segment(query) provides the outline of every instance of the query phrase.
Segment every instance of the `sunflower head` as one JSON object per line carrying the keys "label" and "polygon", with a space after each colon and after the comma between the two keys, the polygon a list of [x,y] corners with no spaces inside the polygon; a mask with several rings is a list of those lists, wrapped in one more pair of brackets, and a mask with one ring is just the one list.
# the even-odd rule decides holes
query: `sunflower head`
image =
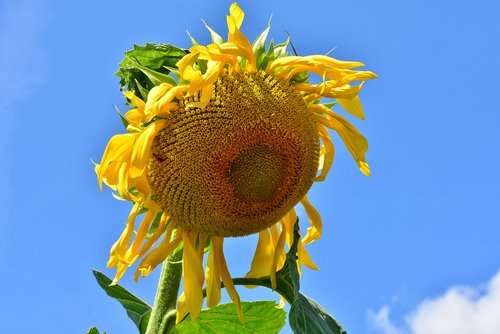
{"label": "sunflower head", "polygon": [[314,120],[300,94],[287,83],[279,81],[262,71],[257,72],[221,73],[214,85],[210,101],[203,107],[190,105],[196,100],[189,96],[179,102],[179,107],[165,117],[166,125],[153,140],[148,166],[148,179],[159,206],[168,210],[172,218],[185,229],[223,237],[253,234],[273,225],[304,197],[312,184],[317,172],[319,152],[319,139]]}
{"label": "sunflower head", "polygon": [[[205,46],[196,43],[187,53],[169,45],[165,57],[167,63],[175,59],[175,66],[147,66],[135,60],[132,65],[144,77],[127,81],[128,86],[136,90],[124,92],[132,108],[123,116],[128,132],[112,137],[96,170],[99,184],[105,183],[117,192],[118,196],[134,203],[126,228],[111,250],[109,267],[117,267],[116,281],[122,276],[126,269],[142,258],[135,275],[146,276],[176,248],[183,246],[184,295],[180,298],[180,313],[191,312],[194,319],[201,308],[203,286],[206,282],[208,307],[216,305],[220,298],[220,280],[224,282],[232,299],[238,304],[239,298],[233,285],[223,255],[223,238],[259,233],[259,240],[248,277],[270,276],[275,286],[274,274],[284,263],[285,244],[291,245],[296,217],[294,207],[300,202],[308,214],[311,226],[298,244],[298,262],[316,269],[304,246],[318,239],[321,234],[321,218],[305,196],[314,182],[324,180],[333,162],[334,148],[327,128],[335,130],[353,156],[361,171],[368,175],[369,169],[365,159],[367,141],[347,120],[331,109],[332,103],[322,103],[323,98],[333,99],[352,115],[363,118],[363,110],[358,95],[363,81],[377,77],[372,72],[355,70],[363,63],[337,60],[324,55],[290,56],[286,50],[288,43],[265,45],[269,26],[252,45],[240,30],[244,15],[238,5],[232,4],[227,18],[228,36],[226,42],[210,28],[214,43]],[[208,239],[210,243],[206,274],[202,264]],[[321,78],[316,85],[308,81],[310,73]],[[142,214],[143,219],[136,230],[136,218]]]}

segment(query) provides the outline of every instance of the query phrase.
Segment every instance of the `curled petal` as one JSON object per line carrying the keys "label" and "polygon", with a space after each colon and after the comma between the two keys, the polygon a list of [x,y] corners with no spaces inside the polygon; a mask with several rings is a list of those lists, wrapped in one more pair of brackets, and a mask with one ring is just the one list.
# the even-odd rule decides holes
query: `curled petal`
{"label": "curled petal", "polygon": [[318,212],[310,203],[306,196],[300,201],[303,206],[308,216],[310,222],[310,226],[307,230],[306,234],[302,240],[305,245],[309,244],[316,240],[317,240],[321,237],[322,229],[322,222],[321,217]]}
{"label": "curled petal", "polygon": [[138,177],[142,175],[146,166],[148,160],[150,156],[151,145],[154,138],[159,131],[166,125],[166,121],[162,120],[158,120],[149,124],[147,128],[139,135],[134,144],[131,160],[131,164],[130,173],[132,178]]}
{"label": "curled petal", "polygon": [[368,142],[364,136],[349,122],[343,117],[335,113],[328,108],[322,105],[313,105],[309,107],[313,114],[313,115],[317,121],[335,130],[339,135],[363,173],[368,176],[370,175],[370,170],[365,158],[365,155],[368,149]]}
{"label": "curled petal", "polygon": [[144,101],[135,95],[134,92],[130,91],[125,91],[123,94],[131,101],[134,106],[136,106],[139,111],[143,111],[145,106],[145,105]]}
{"label": "curled petal", "polygon": [[102,192],[102,177],[106,170],[112,162],[126,154],[126,152],[130,151],[132,147],[137,136],[136,134],[120,134],[112,137],[108,143],[101,160],[101,164],[96,166],[97,176],[99,184],[100,189]]}
{"label": "curled petal", "polygon": [[328,132],[324,126],[320,124],[317,124],[318,133],[323,144],[320,150],[319,168],[322,172],[315,179],[315,181],[324,181],[330,170],[333,163],[334,158],[335,150],[333,143]]}
{"label": "curled petal", "polygon": [[142,277],[145,277],[151,273],[151,271],[164,261],[178,246],[182,238],[182,232],[178,229],[176,234],[172,238],[172,228],[168,228],[164,237],[164,238],[158,247],[148,253],[146,257],[141,261],[135,274],[134,278],[137,282],[140,273]]}

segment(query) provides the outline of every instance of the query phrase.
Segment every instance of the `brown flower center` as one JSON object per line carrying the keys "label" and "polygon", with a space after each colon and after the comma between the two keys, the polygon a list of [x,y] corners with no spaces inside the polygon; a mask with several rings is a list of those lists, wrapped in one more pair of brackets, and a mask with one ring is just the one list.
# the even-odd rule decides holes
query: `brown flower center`
{"label": "brown flower center", "polygon": [[221,77],[216,83],[211,102],[203,109],[185,107],[191,100],[181,101],[180,108],[168,117],[168,125],[154,139],[148,177],[158,203],[172,218],[184,228],[219,236],[242,236],[258,232],[274,224],[290,210],[307,192],[312,184],[318,168],[319,140],[315,122],[300,94],[291,87],[262,72],[252,73],[242,73]]}

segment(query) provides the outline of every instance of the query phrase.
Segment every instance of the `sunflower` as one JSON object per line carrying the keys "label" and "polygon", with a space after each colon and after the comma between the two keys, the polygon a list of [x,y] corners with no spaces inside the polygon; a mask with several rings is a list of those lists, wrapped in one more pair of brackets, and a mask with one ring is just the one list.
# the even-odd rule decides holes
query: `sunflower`
{"label": "sunflower", "polygon": [[[213,43],[206,46],[195,44],[172,71],[177,75],[177,81],[160,83],[150,90],[144,100],[131,90],[124,93],[134,108],[126,112],[127,133],[115,135],[110,140],[96,171],[100,189],[104,182],[122,198],[134,202],[124,231],[111,249],[108,267],[117,269],[114,282],[118,281],[129,267],[139,261],[134,278],[145,277],[175,250],[182,247],[183,293],[179,299],[178,320],[189,312],[194,320],[202,309],[204,284],[208,307],[215,307],[221,299],[221,280],[241,315],[240,301],[226,263],[223,250],[224,238],[259,234],[255,253],[247,277],[271,276],[272,288],[276,288],[276,272],[284,265],[286,245],[293,243],[293,227],[297,217],[294,207],[300,202],[309,218],[310,225],[298,245],[298,264],[317,270],[304,246],[319,239],[322,232],[321,217],[305,196],[313,183],[325,180],[333,162],[334,148],[327,128],[337,132],[364,175],[371,173],[364,157],[368,147],[366,139],[344,118],[331,110],[333,103],[321,103],[324,98],[335,101],[351,114],[363,119],[363,109],[358,96],[364,80],[376,78],[375,73],[353,69],[364,65],[359,62],[338,60],[323,55],[291,56],[286,53],[286,43],[265,48],[265,39],[269,26],[253,45],[240,30],[245,13],[234,2],[227,17],[228,37],[226,42],[212,30]],[[308,78],[311,73],[321,78],[315,85]],[[205,271],[203,263],[206,252],[208,256]]]}

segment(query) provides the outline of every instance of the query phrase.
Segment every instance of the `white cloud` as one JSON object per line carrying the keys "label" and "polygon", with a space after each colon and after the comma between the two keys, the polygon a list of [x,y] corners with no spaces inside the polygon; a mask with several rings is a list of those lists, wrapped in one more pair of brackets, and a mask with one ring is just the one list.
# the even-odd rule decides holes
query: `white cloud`
{"label": "white cloud", "polygon": [[376,313],[370,310],[368,311],[368,315],[369,319],[373,326],[377,329],[382,333],[387,334],[401,334],[404,332],[399,328],[398,328],[391,322],[389,318],[390,313],[390,309],[386,304]]}
{"label": "white cloud", "polygon": [[389,318],[390,309],[387,305],[382,307],[378,312],[368,311],[368,317],[373,327],[383,334],[401,334],[405,333],[418,334],[495,334],[500,333],[500,270],[485,287],[478,287],[456,286],[450,288],[442,295],[432,299],[427,299],[420,303],[415,310],[404,317],[405,329],[397,328]]}

